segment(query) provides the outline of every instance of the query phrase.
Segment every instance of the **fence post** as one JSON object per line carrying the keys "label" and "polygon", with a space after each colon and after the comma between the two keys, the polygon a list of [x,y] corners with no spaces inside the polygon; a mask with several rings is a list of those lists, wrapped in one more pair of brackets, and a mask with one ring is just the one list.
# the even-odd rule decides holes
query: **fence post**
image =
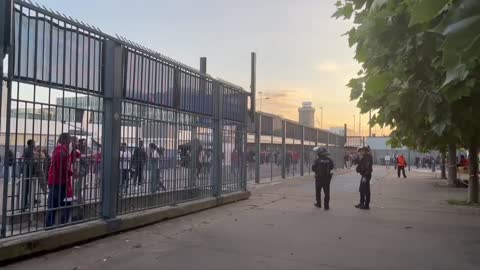
{"label": "fence post", "polygon": [[[214,116],[213,137],[212,153],[213,173],[212,173],[213,195],[218,198],[221,194],[222,189],[223,171],[222,159],[223,149],[222,145],[223,133],[223,90],[218,82],[214,81],[213,83],[214,109]],[[228,155],[225,153],[225,157]]]}
{"label": "fence post", "polygon": [[262,119],[262,115],[258,113],[255,118],[255,157],[256,155],[255,164],[255,183],[260,183],[260,170],[261,150],[261,133]]}
{"label": "fence post", "polygon": [[[3,89],[4,78],[4,58],[7,53],[11,55],[11,44],[12,40],[11,36],[13,5],[11,0],[0,0],[0,85],[1,89],[0,96],[0,113],[3,111],[2,104],[6,104],[5,115],[1,118],[5,117],[5,138],[4,167],[8,169],[4,171],[4,178],[3,185],[2,200],[0,238],[6,237],[7,213],[7,204],[9,181],[9,170],[7,164],[6,154],[10,146],[10,125],[11,103],[11,88],[12,84],[11,81],[13,62],[14,64],[13,57],[9,57],[9,61],[8,68],[9,66],[7,85],[6,89],[7,93],[6,95],[3,94],[4,88]],[[7,100],[3,103],[2,97],[6,96]]]}
{"label": "fence post", "polygon": [[287,155],[286,146],[286,121],[282,119],[282,127],[281,131],[282,139],[282,144],[281,155],[282,159],[281,161],[282,169],[281,167],[282,173],[282,179],[285,179],[286,177],[286,153]]}
{"label": "fence post", "polygon": [[302,124],[301,129],[301,149],[300,166],[300,175],[303,176],[304,176],[304,161],[305,163],[304,156],[305,152],[304,148],[305,136],[305,128]]}
{"label": "fence post", "polygon": [[119,162],[121,127],[121,117],[122,95],[123,86],[122,81],[122,75],[124,64],[123,53],[121,45],[111,40],[105,40],[104,45],[104,71],[103,84],[104,96],[103,103],[104,113],[103,136],[103,165],[102,198],[102,218],[107,219],[115,219],[117,212],[117,205],[119,181],[120,177]]}

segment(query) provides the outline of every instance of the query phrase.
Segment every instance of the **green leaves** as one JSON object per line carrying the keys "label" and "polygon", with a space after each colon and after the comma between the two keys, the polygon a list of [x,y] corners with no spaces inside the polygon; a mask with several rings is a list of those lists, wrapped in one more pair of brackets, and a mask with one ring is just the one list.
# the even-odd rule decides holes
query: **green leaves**
{"label": "green leaves", "polygon": [[381,73],[383,74],[374,75],[370,75],[366,81],[366,86],[365,84],[366,91],[368,91],[372,94],[379,94],[383,91],[385,91],[385,89],[392,79],[392,75],[389,73]]}
{"label": "green leaves", "polygon": [[354,8],[353,4],[349,2],[342,5],[342,4],[338,2],[336,3],[337,9],[337,11],[331,16],[337,19],[341,17],[344,17],[344,19],[350,19],[353,13],[354,9]]}
{"label": "green leaves", "polygon": [[454,102],[461,99],[461,98],[470,96],[472,89],[466,86],[459,86],[455,87],[450,87],[444,90],[443,93],[447,101],[452,102]]}
{"label": "green leaves", "polygon": [[440,12],[445,9],[450,0],[413,0],[410,6],[411,13],[411,17],[409,25],[412,26],[416,24],[420,24],[431,21],[434,18],[439,15]]}
{"label": "green leaves", "polygon": [[453,68],[454,69],[449,69],[447,70],[445,82],[443,83],[442,88],[448,85],[453,82],[462,81],[466,79],[469,73],[465,64],[460,64]]}
{"label": "green leaves", "polygon": [[373,110],[377,112],[371,123],[392,127],[392,143],[423,149],[443,148],[446,144],[480,136],[480,107],[477,102],[480,98],[480,5],[480,0],[342,0],[337,2],[337,18],[349,19],[353,17],[355,26],[348,33],[348,44],[356,49],[355,59],[363,66],[358,78],[351,79],[348,85],[351,89],[350,98],[358,101],[357,105],[363,113]]}
{"label": "green leaves", "polygon": [[372,10],[372,11],[380,8],[388,2],[390,0],[374,0],[373,2],[370,10]]}
{"label": "green leaves", "polygon": [[351,92],[350,96],[351,100],[355,100],[359,98],[363,93],[363,82],[361,78],[356,78],[358,79],[351,79],[347,86],[351,88]]}

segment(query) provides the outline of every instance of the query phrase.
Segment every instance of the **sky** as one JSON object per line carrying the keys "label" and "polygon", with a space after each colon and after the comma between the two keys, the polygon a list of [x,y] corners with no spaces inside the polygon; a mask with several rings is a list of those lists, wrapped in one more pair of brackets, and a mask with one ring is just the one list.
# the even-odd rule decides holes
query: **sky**
{"label": "sky", "polygon": [[[353,26],[351,22],[330,18],[335,11],[334,0],[177,0],[173,1],[157,0],[84,0],[80,1],[68,0],[36,0],[42,5],[98,27],[108,34],[117,34],[150,48],[190,66],[199,68],[199,57],[206,56],[208,73],[241,86],[249,92],[250,86],[250,52],[257,52],[257,92],[268,98],[262,101],[262,111],[281,115],[287,119],[298,120],[298,109],[303,101],[311,101],[317,109],[317,127],[320,126],[320,112],[319,107],[323,107],[323,128],[341,126],[345,123],[351,128],[356,114],[356,130],[358,134],[359,111],[349,97],[349,90],[346,86],[350,78],[355,76],[360,67],[353,58],[354,54],[343,34]],[[362,133],[367,132],[367,115],[362,117]]]}

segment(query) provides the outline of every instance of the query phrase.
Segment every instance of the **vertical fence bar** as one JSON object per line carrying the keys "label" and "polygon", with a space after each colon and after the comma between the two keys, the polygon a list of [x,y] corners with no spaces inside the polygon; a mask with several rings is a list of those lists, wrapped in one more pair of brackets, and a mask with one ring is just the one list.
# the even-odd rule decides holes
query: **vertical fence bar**
{"label": "vertical fence bar", "polygon": [[282,120],[281,129],[282,142],[281,155],[281,167],[282,179],[285,179],[286,177],[286,157],[287,153],[286,148],[286,122],[283,118]]}
{"label": "vertical fence bar", "polygon": [[273,159],[274,153],[274,143],[273,126],[273,122],[272,123],[272,133],[270,143],[270,150],[268,152],[269,158],[268,160],[270,164],[270,180],[273,181],[273,163],[274,157]]}
{"label": "vertical fence bar", "polygon": [[300,166],[300,175],[303,176],[304,176],[304,172],[305,152],[305,126],[302,125],[301,128],[301,149]]}
{"label": "vertical fence bar", "polygon": [[211,175],[214,191],[213,193],[215,197],[219,197],[222,191],[223,169],[222,157],[223,149],[223,141],[222,143],[223,135],[223,89],[218,82],[213,82],[214,113],[214,117],[212,154],[213,172]]}
{"label": "vertical fence bar", "polygon": [[[7,170],[4,169],[4,176],[2,200],[2,216],[0,234],[0,238],[4,238],[6,236],[7,216],[7,204],[9,181],[10,174],[9,176],[10,167],[8,166],[7,153],[10,147],[11,98],[11,94],[13,70],[14,59],[13,46],[11,46],[12,38],[12,23],[13,5],[12,0],[0,0],[0,46],[0,85],[1,89],[0,100],[4,97],[3,91],[4,73],[4,68],[3,64],[5,55],[8,54],[8,74],[6,91],[7,91],[6,100],[5,105],[6,103],[5,131],[6,129],[5,140],[4,166]],[[0,102],[0,114],[3,109],[1,106]]]}
{"label": "vertical fence bar", "polygon": [[256,159],[255,160],[255,183],[260,183],[260,171],[261,151],[261,132],[262,120],[262,116],[261,114],[257,114],[255,118],[255,155]]}
{"label": "vertical fence bar", "polygon": [[117,199],[120,175],[119,168],[119,163],[121,124],[122,79],[122,68],[124,63],[122,60],[122,46],[114,41],[106,40],[104,44],[104,75],[103,79],[104,95],[104,105],[103,143],[104,147],[103,154],[104,168],[103,173],[104,175],[102,183],[102,217],[105,219],[111,219],[115,218],[117,211]]}

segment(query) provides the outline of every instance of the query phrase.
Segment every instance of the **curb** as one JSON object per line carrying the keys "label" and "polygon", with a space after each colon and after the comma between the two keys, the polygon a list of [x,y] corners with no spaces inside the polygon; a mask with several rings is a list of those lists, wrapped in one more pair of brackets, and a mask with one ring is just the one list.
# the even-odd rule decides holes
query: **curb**
{"label": "curb", "polygon": [[130,230],[174,218],[235,202],[248,199],[252,193],[248,191],[225,194],[217,198],[213,197],[198,200],[179,204],[176,206],[169,206],[128,214],[123,215],[113,220],[99,220],[57,229],[50,231],[43,231],[21,236],[14,237],[0,242],[0,266],[27,257],[57,250],[110,235],[120,232]]}

